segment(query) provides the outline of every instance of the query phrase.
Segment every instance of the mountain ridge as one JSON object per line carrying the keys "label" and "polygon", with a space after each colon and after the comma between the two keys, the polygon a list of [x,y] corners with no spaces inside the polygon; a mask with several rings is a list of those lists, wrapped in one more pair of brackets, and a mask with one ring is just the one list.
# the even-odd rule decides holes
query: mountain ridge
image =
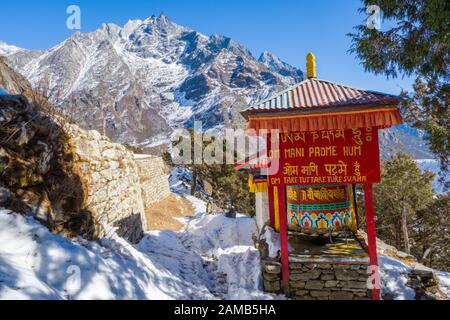
{"label": "mountain ridge", "polygon": [[241,127],[243,122],[238,113],[247,105],[249,98],[255,100],[287,85],[303,80],[303,72],[288,65],[292,74],[282,75],[260,62],[242,45],[230,38],[215,34],[208,36],[174,23],[165,14],[141,20],[131,20],[121,27],[114,24],[104,24],[96,30],[88,33],[77,32],[61,43],[47,50],[39,51],[15,50],[3,50],[12,66],[29,80],[35,88],[46,88],[52,102],[64,108],[69,104],[76,105],[75,118],[79,118],[82,125],[90,129],[97,129],[117,141],[143,147],[157,143],[169,135],[173,128],[190,124],[194,119],[203,121],[205,128],[233,124],[237,121]]}
{"label": "mountain ridge", "polygon": [[[170,133],[177,127],[192,126],[194,120],[202,121],[204,129],[220,127],[244,128],[245,122],[239,113],[250,104],[305,79],[302,71],[284,62],[273,53],[263,52],[257,60],[246,47],[231,38],[215,34],[209,36],[175,23],[162,14],[142,20],[130,20],[121,27],[112,23],[104,23],[97,30],[86,33],[77,32],[61,43],[47,50],[31,51],[0,43],[0,54],[6,56],[9,65],[27,78],[34,88],[44,91],[53,103],[65,109],[83,128],[98,130],[117,142],[139,147],[148,152],[162,153],[168,145]],[[415,133],[393,127],[382,134],[380,142],[383,154],[388,155],[399,150],[408,150],[417,158],[423,159],[432,157],[421,138]]]}

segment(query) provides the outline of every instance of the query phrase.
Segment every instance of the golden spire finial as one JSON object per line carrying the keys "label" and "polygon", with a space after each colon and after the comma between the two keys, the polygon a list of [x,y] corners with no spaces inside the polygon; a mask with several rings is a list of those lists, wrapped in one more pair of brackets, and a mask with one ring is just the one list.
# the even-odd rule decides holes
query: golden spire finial
{"label": "golden spire finial", "polygon": [[306,64],[307,72],[307,77],[308,79],[317,77],[316,72],[316,65],[314,53],[309,52],[306,58],[307,62]]}

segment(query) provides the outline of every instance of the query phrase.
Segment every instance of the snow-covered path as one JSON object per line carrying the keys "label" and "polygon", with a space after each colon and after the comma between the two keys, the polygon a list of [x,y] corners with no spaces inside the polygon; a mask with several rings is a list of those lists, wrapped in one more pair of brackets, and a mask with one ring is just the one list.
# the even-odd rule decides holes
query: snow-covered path
{"label": "snow-covered path", "polygon": [[148,233],[144,239],[138,246],[139,250],[151,256],[156,261],[165,261],[164,265],[168,266],[183,279],[193,284],[193,287],[201,287],[205,292],[205,298],[228,299],[266,299],[281,298],[262,292],[259,254],[253,245],[252,235],[256,235],[256,225],[254,219],[241,215],[234,219],[227,218],[221,214],[205,214],[206,208],[203,202],[193,197],[187,196],[194,206],[197,213],[193,217],[179,218],[185,224],[185,228],[180,232],[164,231],[155,231]]}
{"label": "snow-covered path", "polygon": [[[182,264],[190,264],[194,269],[196,262],[200,273],[202,269],[201,259],[191,256],[177,240],[177,237],[170,237],[163,235],[148,235],[138,246],[133,246],[124,240],[113,236],[108,239],[102,239],[101,243],[67,239],[50,234],[47,229],[32,219],[0,209],[0,299],[204,299],[213,298],[208,289],[200,280],[200,276],[186,268]],[[166,252],[166,257],[157,252],[145,252],[144,244],[155,241],[155,247]],[[183,276],[179,271],[183,269],[193,277]]]}
{"label": "snow-covered path", "polygon": [[196,198],[188,197],[198,212],[192,217],[182,219],[186,226],[181,232],[165,231],[149,231],[138,245],[131,245],[111,231],[109,238],[102,239],[100,243],[86,241],[82,239],[67,239],[50,233],[47,229],[31,218],[0,209],[0,299],[268,299],[281,298],[261,292],[259,252],[253,246],[252,235],[257,232],[254,219],[239,215],[236,219],[230,219],[221,214],[205,214],[205,204]]}

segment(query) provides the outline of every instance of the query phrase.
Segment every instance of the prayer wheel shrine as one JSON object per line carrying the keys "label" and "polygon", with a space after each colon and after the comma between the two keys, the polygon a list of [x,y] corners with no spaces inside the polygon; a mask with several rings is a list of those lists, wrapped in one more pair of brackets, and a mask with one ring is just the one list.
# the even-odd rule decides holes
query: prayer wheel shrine
{"label": "prayer wheel shrine", "polygon": [[[373,91],[358,89],[328,81],[317,79],[314,54],[307,55],[307,79],[244,110],[242,114],[248,122],[248,128],[266,141],[266,150],[237,163],[235,169],[249,173],[249,188],[256,196],[256,220],[261,233],[268,226],[279,236],[279,254],[276,258],[262,254],[262,265],[265,291],[282,292],[295,299],[380,299],[379,279],[376,246],[376,233],[372,195],[372,184],[380,182],[380,163],[378,139],[378,131],[403,122],[398,109],[401,97]],[[355,191],[355,185],[362,185],[364,190],[366,231],[367,237],[361,237]]]}

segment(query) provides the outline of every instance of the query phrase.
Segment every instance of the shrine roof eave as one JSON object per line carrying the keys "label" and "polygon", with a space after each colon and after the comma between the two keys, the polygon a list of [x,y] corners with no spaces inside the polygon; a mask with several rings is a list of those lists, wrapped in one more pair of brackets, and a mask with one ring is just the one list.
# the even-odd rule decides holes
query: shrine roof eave
{"label": "shrine roof eave", "polygon": [[240,166],[237,165],[233,168],[236,170],[242,172],[244,172],[255,175],[260,175],[264,173],[264,169],[266,168],[247,168]]}
{"label": "shrine roof eave", "polygon": [[322,108],[318,109],[308,108],[308,110],[297,110],[278,112],[252,112],[247,115],[248,125],[248,129],[255,130],[257,134],[263,134],[263,130],[277,130],[281,133],[303,131],[340,130],[368,127],[387,128],[395,125],[399,125],[403,122],[397,105],[387,104],[383,105],[379,105],[348,106],[336,108]]}
{"label": "shrine roof eave", "polygon": [[241,112],[241,115],[247,120],[249,120],[249,117],[280,117],[285,116],[306,115],[333,114],[333,113],[337,114],[348,111],[365,113],[363,112],[369,112],[379,108],[387,108],[385,109],[393,108],[397,108],[401,100],[397,100],[388,101],[384,103],[363,104],[359,105],[351,104],[353,105],[325,106],[319,106],[306,108],[274,109],[267,110],[261,109],[247,109]]}

